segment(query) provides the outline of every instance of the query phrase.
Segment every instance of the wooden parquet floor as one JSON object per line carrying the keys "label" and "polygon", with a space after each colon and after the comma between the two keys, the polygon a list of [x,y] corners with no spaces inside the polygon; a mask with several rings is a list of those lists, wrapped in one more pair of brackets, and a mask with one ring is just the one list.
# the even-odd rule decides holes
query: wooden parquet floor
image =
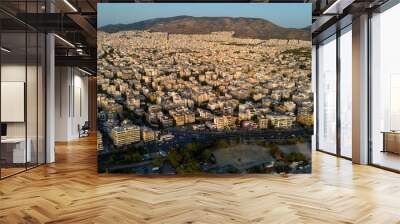
{"label": "wooden parquet floor", "polygon": [[98,175],[96,169],[96,159],[95,138],[91,137],[83,140],[65,144],[57,144],[57,162],[31,170],[25,173],[0,181],[0,223],[118,223],[164,223],[168,224],[191,223],[209,223],[213,224],[240,223],[362,223],[380,224],[400,223],[400,175],[368,166],[352,165],[350,161],[336,158],[316,151],[313,155],[313,175],[294,175],[286,177],[266,175],[215,177],[137,177],[130,175]]}

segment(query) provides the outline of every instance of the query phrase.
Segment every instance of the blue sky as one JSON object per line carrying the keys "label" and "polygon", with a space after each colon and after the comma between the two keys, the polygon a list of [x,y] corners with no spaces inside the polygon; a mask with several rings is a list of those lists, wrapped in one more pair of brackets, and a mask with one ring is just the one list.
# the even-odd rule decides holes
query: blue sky
{"label": "blue sky", "polygon": [[210,16],[217,17],[221,16],[236,17],[242,17],[261,18],[266,19],[280,26],[294,28],[302,28],[311,25],[311,20],[312,16],[310,3],[223,3],[99,3],[97,7],[98,9],[98,27],[110,24],[127,24],[149,19],[184,15],[193,16]]}

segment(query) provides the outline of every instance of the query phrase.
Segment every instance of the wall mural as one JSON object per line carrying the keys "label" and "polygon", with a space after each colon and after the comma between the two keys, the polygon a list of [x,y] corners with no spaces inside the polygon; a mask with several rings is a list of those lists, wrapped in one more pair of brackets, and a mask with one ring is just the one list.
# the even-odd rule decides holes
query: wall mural
{"label": "wall mural", "polygon": [[311,80],[311,4],[275,4],[255,3],[231,4],[226,3],[214,4],[134,4],[104,3],[98,5],[98,93],[97,97],[98,119],[98,172],[103,173],[130,173],[148,175],[171,175],[259,173],[311,173],[311,137],[313,133],[313,96]]}

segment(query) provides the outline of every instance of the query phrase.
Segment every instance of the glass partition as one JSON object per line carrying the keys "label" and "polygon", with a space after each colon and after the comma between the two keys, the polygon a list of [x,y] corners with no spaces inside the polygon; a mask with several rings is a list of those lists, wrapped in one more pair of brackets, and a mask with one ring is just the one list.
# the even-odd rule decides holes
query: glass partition
{"label": "glass partition", "polygon": [[340,155],[349,158],[353,157],[352,156],[352,29],[351,25],[341,31],[340,42],[340,82]]}
{"label": "glass partition", "polygon": [[38,52],[38,34],[34,32],[27,32],[27,47],[28,51],[27,72],[26,102],[27,124],[27,138],[28,146],[27,150],[30,151],[30,158],[27,164],[27,168],[33,167],[37,165],[38,153],[38,140],[37,136],[38,132],[38,94],[38,90],[37,86],[38,82]]}
{"label": "glass partition", "polygon": [[[1,170],[2,178],[26,170],[26,162],[30,162],[31,155],[29,149],[30,143],[27,144],[27,138],[26,113],[25,109],[27,70],[26,62],[27,58],[27,41],[25,32],[1,33],[2,58],[1,56],[1,104],[0,108],[1,112],[2,137],[1,142],[1,159],[2,163]],[[26,150],[28,146],[28,151]]]}
{"label": "glass partition", "polygon": [[[45,35],[26,24],[5,13],[0,12],[0,45],[1,49],[0,66],[0,87],[1,91],[0,104],[1,141],[0,148],[0,177],[1,179],[37,166],[37,165],[45,163],[45,61],[46,58],[45,47],[46,42]],[[1,1],[0,7],[10,9],[15,9],[20,15],[25,12],[32,13],[39,13],[43,11],[43,1],[19,1],[18,3],[9,1]]]}
{"label": "glass partition", "polygon": [[382,13],[374,15],[371,19],[371,27],[372,31],[371,44],[371,65],[372,69],[371,74],[371,97],[370,101],[371,139],[372,143],[371,147],[371,162],[376,165],[400,171],[400,102],[399,98],[400,94],[400,65],[398,56],[400,51],[400,32],[396,28],[400,19],[400,4],[399,4]]}
{"label": "glass partition", "polygon": [[334,35],[323,42],[319,45],[317,54],[318,54],[318,92],[318,118],[317,122],[318,128],[318,149],[327,152],[336,154],[336,136],[337,131],[336,118],[336,75],[337,77],[336,68],[336,36]]}

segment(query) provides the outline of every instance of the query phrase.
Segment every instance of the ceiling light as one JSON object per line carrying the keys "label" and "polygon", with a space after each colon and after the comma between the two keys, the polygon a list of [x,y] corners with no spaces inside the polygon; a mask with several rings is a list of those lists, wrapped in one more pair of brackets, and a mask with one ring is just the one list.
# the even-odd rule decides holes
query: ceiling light
{"label": "ceiling light", "polygon": [[78,71],[79,70],[84,73],[90,76],[93,75],[87,71],[82,69],[78,67]]}
{"label": "ceiling light", "polygon": [[343,10],[352,4],[356,0],[336,0],[333,4],[328,7],[322,14],[325,15],[338,15],[343,14]]}
{"label": "ceiling light", "polygon": [[73,48],[75,48],[75,45],[65,39],[60,36],[56,34],[54,34],[55,36],[56,37],[68,45]]}
{"label": "ceiling light", "polygon": [[0,48],[2,52],[3,51],[7,53],[10,53],[12,51],[6,48],[2,47]]}
{"label": "ceiling light", "polygon": [[65,4],[67,4],[74,12],[78,12],[78,10],[67,0],[63,0]]}
{"label": "ceiling light", "polygon": [[[337,11],[337,7],[340,1],[341,0],[336,0],[333,4],[326,9],[322,14],[329,14],[333,13],[332,11],[333,9],[335,13]],[[335,14],[340,14],[338,13],[337,13]]]}
{"label": "ceiling light", "polygon": [[76,51],[78,54],[79,55],[84,55],[84,53],[83,49],[79,48],[77,48]]}

